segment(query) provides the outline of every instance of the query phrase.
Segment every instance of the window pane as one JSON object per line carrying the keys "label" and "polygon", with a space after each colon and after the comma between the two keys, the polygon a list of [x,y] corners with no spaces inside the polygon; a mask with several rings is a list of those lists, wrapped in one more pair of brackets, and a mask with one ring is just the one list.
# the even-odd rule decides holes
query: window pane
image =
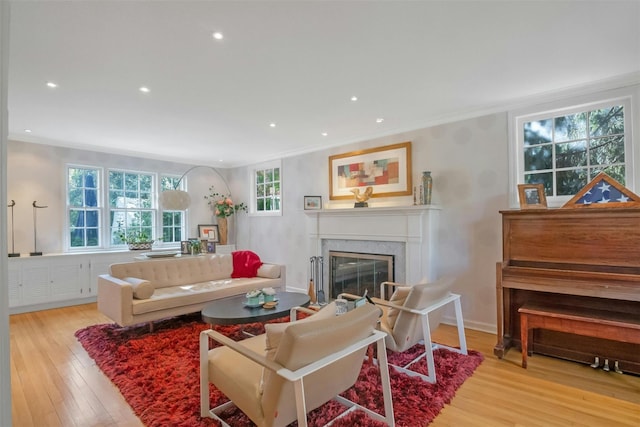
{"label": "window pane", "polygon": [[556,174],[556,181],[557,195],[559,196],[576,194],[578,192],[588,183],[587,176],[587,169],[574,169],[572,170],[558,171]]}
{"label": "window pane", "polygon": [[117,172],[113,171],[109,171],[109,188],[115,190],[123,190],[124,188],[124,174]]}
{"label": "window pane", "polygon": [[98,211],[86,211],[86,223],[87,227],[97,227],[99,224],[99,215]]}
{"label": "window pane", "polygon": [[555,118],[555,128],[554,141],[559,142],[573,140],[582,139],[587,137],[587,124],[586,113],[582,112],[577,114]]}
{"label": "window pane", "polygon": [[266,170],[265,171],[265,182],[273,182],[273,169],[268,169]]}
{"label": "window pane", "polygon": [[265,198],[265,210],[272,210],[272,208],[271,199],[267,198],[266,200]]}
{"label": "window pane", "polygon": [[256,183],[260,184],[264,183],[264,172],[262,171],[257,171],[256,174]]}
{"label": "window pane", "polygon": [[592,139],[590,143],[590,161],[591,165],[601,165],[619,163],[623,163],[625,158],[624,153],[624,137],[620,134],[619,136],[607,137]]}
{"label": "window pane", "polygon": [[551,119],[536,121],[524,123],[524,145],[526,146],[537,145],[543,143],[548,143],[552,141],[552,123]]}
{"label": "window pane", "polygon": [[257,185],[256,192],[257,197],[264,197],[265,195],[265,187],[262,183],[261,185]]}
{"label": "window pane", "polygon": [[151,192],[152,190],[152,179],[150,175],[140,175],[140,191],[145,192]]}
{"label": "window pane", "polygon": [[536,184],[543,183],[545,190],[545,195],[552,195],[553,181],[553,174],[550,172],[543,173],[534,173],[525,175],[525,184]]}
{"label": "window pane", "polygon": [[82,224],[83,220],[82,216],[82,211],[75,210],[71,210],[69,213],[69,222],[70,226],[74,227],[78,224],[79,220]]}
{"label": "window pane", "polygon": [[129,191],[135,191],[137,192],[139,188],[138,185],[138,175],[136,174],[131,174],[127,173],[126,175],[125,173],[125,189]]}
{"label": "window pane", "polygon": [[274,181],[280,181],[280,168],[274,168]]}
{"label": "window pane", "polygon": [[85,238],[84,229],[71,229],[70,232],[70,243],[71,247],[84,247],[85,245],[84,236]]}
{"label": "window pane", "polygon": [[83,205],[82,190],[80,189],[76,189],[74,190],[70,190],[69,193],[69,205],[71,206],[78,207],[82,207]]}
{"label": "window pane", "polygon": [[595,137],[600,136],[624,133],[624,110],[622,105],[609,108],[601,109],[590,112],[589,120],[590,128],[590,134]]}
{"label": "window pane", "polygon": [[99,246],[99,234],[98,229],[94,228],[89,228],[86,233],[87,237],[87,246],[92,247]]}
{"label": "window pane", "polygon": [[115,191],[111,190],[109,193],[110,207],[121,208],[127,207],[126,206],[125,199],[123,191]]}
{"label": "window pane", "polygon": [[[604,172],[620,183],[620,184],[625,185],[625,165],[617,165],[615,166],[611,166],[603,168],[602,171]],[[594,169],[592,173],[592,179],[601,171]]]}
{"label": "window pane", "polygon": [[567,143],[556,144],[556,168],[562,168],[580,166],[587,166],[587,158],[586,141],[582,141],[578,141]]}
{"label": "window pane", "polygon": [[97,190],[93,189],[85,189],[84,192],[84,206],[89,207],[96,207],[98,206],[97,201],[98,199],[97,194]]}
{"label": "window pane", "polygon": [[533,171],[551,169],[552,167],[552,150],[551,145],[547,144],[548,145],[529,147],[524,150],[524,157],[525,171]]}
{"label": "window pane", "polygon": [[257,202],[257,210],[260,211],[264,211],[264,199],[258,199]]}

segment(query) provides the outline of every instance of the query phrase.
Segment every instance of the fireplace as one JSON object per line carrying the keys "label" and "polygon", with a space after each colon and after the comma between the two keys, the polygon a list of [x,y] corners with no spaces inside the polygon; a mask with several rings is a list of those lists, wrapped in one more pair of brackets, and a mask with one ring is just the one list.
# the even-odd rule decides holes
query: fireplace
{"label": "fireplace", "polygon": [[[432,281],[437,280],[436,264],[439,207],[432,205],[418,205],[399,207],[381,207],[338,209],[324,209],[317,211],[304,211],[308,218],[309,248],[310,256],[322,256],[326,261],[323,266],[324,277],[330,279],[330,251],[391,256],[393,260],[393,268],[390,278],[399,283],[416,284],[423,280]],[[327,283],[328,298],[335,298],[339,292],[335,293],[330,288],[330,283]],[[379,284],[373,294],[379,294]],[[351,292],[361,294],[365,290],[361,287],[359,292]]]}
{"label": "fireplace", "polygon": [[330,298],[335,299],[340,293],[348,293],[358,295],[363,295],[365,290],[369,296],[380,297],[380,283],[394,280],[394,256],[390,255],[347,252],[329,251],[330,262],[329,263],[329,282]]}

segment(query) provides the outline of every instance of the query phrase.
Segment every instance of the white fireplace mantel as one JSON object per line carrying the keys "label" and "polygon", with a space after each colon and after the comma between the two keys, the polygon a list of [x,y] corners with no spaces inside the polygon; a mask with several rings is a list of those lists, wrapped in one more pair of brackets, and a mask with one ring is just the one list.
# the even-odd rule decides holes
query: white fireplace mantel
{"label": "white fireplace mantel", "polygon": [[424,279],[431,281],[437,279],[436,262],[438,223],[438,218],[441,208],[433,205],[418,205],[414,206],[337,209],[329,209],[305,211],[309,220],[308,224],[310,251],[310,256],[322,255],[322,240],[343,240],[397,242],[405,243],[405,276],[407,283],[414,284]]}

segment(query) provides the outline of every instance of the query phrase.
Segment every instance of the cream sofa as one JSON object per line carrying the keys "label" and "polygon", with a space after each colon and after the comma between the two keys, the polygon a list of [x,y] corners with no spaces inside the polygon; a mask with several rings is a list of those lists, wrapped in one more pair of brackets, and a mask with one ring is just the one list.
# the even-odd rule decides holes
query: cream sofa
{"label": "cream sofa", "polygon": [[98,279],[98,310],[122,326],[126,326],[199,311],[209,302],[216,299],[243,294],[251,290],[272,287],[277,290],[285,290],[285,266],[263,262],[255,278],[231,278],[233,270],[233,256],[230,254],[193,256],[138,261],[112,264],[110,268],[110,274],[100,275]]}

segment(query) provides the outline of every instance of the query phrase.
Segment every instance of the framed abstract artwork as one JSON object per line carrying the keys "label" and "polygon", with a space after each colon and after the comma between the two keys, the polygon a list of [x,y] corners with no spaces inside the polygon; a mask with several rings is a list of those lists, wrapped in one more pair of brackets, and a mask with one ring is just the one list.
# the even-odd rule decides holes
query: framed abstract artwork
{"label": "framed abstract artwork", "polygon": [[351,190],[362,188],[373,187],[372,197],[387,197],[412,195],[411,169],[411,141],[396,144],[334,155],[329,157],[329,176],[330,200],[351,199],[355,198]]}
{"label": "framed abstract artwork", "polygon": [[219,232],[218,225],[204,225],[200,224],[202,225],[198,225],[199,239],[202,240],[209,240],[215,242],[219,242]]}

